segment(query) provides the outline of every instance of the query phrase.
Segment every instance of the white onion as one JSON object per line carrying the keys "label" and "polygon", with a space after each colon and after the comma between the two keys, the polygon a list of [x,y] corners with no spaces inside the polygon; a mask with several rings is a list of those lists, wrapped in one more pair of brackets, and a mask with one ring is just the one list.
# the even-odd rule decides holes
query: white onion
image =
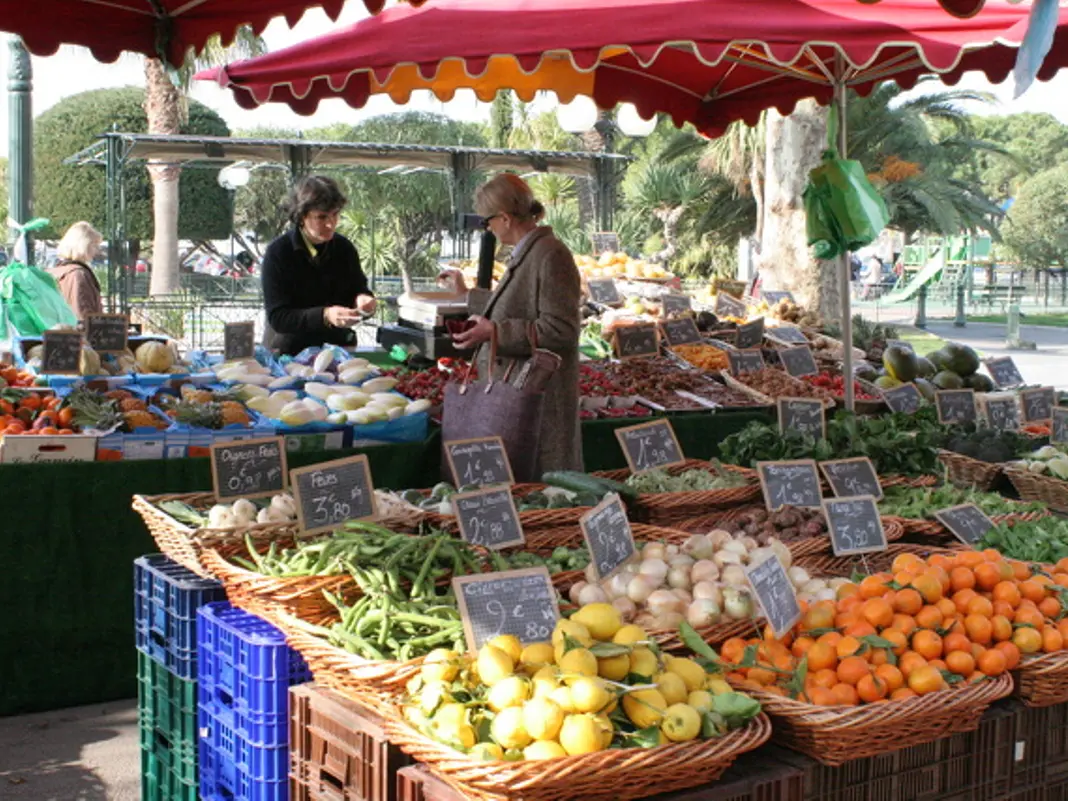
{"label": "white onion", "polygon": [[837,594],[835,590],[830,588],[826,588],[817,592],[815,595],[816,601],[837,601]]}
{"label": "white onion", "polygon": [[788,568],[787,572],[788,576],[795,587],[799,587],[808,582],[811,578],[807,571],[803,568],[796,566]]}
{"label": "white onion", "polygon": [[691,580],[696,584],[701,582],[717,580],[720,576],[720,570],[718,565],[713,561],[706,559],[702,559],[694,564],[691,569]]}
{"label": "white onion", "polygon": [[748,582],[745,575],[744,569],[739,565],[727,565],[721,573],[721,581],[728,586],[739,587],[747,586]]}
{"label": "white onion", "polygon": [[655,629],[656,619],[648,610],[637,615],[634,619],[634,623],[647,631]]}
{"label": "white onion", "polygon": [[585,567],[584,575],[588,583],[594,583],[597,581],[597,577],[594,564],[592,562]]}
{"label": "white onion", "polygon": [[667,574],[667,582],[669,586],[675,589],[689,589],[691,585],[690,571],[685,567],[672,567]]}
{"label": "white onion", "polygon": [[717,605],[722,606],[723,589],[717,584],[709,581],[695,583],[691,591],[694,599],[702,599],[715,601]]}
{"label": "white onion", "polygon": [[697,560],[709,559],[715,551],[714,547],[705,535],[692,535],[682,547],[683,552],[690,555]]}
{"label": "white onion", "polygon": [[624,621],[629,621],[633,619],[637,610],[636,606],[629,598],[623,597],[618,597],[612,601],[612,606],[615,607]]}
{"label": "white onion", "polygon": [[733,619],[749,619],[752,615],[752,604],[749,596],[735,589],[729,588],[724,591],[724,600],[723,609],[726,615]]}
{"label": "white onion", "polygon": [[579,606],[584,606],[595,603],[608,603],[608,597],[605,591],[599,585],[589,584],[579,592],[578,599]]}
{"label": "white onion", "polygon": [[694,601],[692,594],[688,590],[682,589],[671,590],[680,601],[682,608],[684,608]]}
{"label": "white onion", "polygon": [[749,564],[755,566],[765,561],[770,558],[774,558],[776,552],[770,547],[763,547],[752,550],[749,555]]}
{"label": "white onion", "polygon": [[743,536],[738,541],[750,552],[759,547],[759,544],[756,539],[750,536]]}
{"label": "white onion", "polygon": [[837,591],[840,587],[848,584],[852,583],[849,579],[845,578],[833,578],[829,580],[828,584],[830,588]]}
{"label": "white onion", "polygon": [[615,599],[626,595],[628,585],[631,579],[628,574],[621,572],[615,575],[607,582],[606,591],[611,598]]}
{"label": "white onion", "polygon": [[716,552],[713,558],[714,563],[722,569],[729,565],[742,565],[742,558],[738,553],[724,549]]}
{"label": "white onion", "polygon": [[658,586],[663,583],[669,569],[667,564],[661,559],[648,558],[643,560],[639,567],[639,574],[650,577],[654,583]]}
{"label": "white onion", "polygon": [[648,599],[655,588],[647,578],[640,576],[636,576],[629,581],[627,587],[627,597],[636,604],[642,604]]}
{"label": "white onion", "polygon": [[579,581],[570,588],[568,596],[572,604],[579,605],[579,595],[584,588],[589,584],[585,581]]}
{"label": "white onion", "polygon": [[666,590],[655,590],[648,598],[646,602],[647,607],[654,616],[659,617],[666,612],[677,611],[680,605],[680,600],[673,592]]}
{"label": "white onion", "polygon": [[769,547],[775,552],[783,566],[788,569],[792,563],[792,555],[787,546],[777,538],[772,538],[769,543]]}
{"label": "white onion", "polygon": [[749,550],[743,542],[738,540],[733,540],[724,543],[720,548],[719,553],[727,552],[736,554],[743,559],[748,556]]}
{"label": "white onion", "polygon": [[687,610],[686,617],[688,623],[696,628],[712,625],[718,621],[720,614],[720,607],[714,601],[706,599],[697,599],[691,604]]}
{"label": "white onion", "polygon": [[679,546],[675,544],[668,544],[665,550],[666,558],[668,558],[679,555],[680,551]]}
{"label": "white onion", "polygon": [[707,539],[711,542],[714,548],[718,549],[725,543],[733,540],[732,535],[728,531],[721,529],[714,529],[706,535]]}
{"label": "white onion", "polygon": [[811,579],[799,587],[800,591],[810,595],[814,595],[822,590],[827,589],[827,585],[825,581],[820,579]]}
{"label": "white onion", "polygon": [[679,554],[671,557],[668,561],[669,566],[673,568],[676,567],[684,567],[688,568],[695,563],[695,559],[686,554]]}
{"label": "white onion", "polygon": [[642,550],[641,554],[643,560],[656,559],[663,559],[665,555],[665,546],[661,543],[647,543]]}
{"label": "white onion", "polygon": [[667,630],[676,630],[684,618],[683,613],[676,611],[670,611],[656,616],[655,628]]}

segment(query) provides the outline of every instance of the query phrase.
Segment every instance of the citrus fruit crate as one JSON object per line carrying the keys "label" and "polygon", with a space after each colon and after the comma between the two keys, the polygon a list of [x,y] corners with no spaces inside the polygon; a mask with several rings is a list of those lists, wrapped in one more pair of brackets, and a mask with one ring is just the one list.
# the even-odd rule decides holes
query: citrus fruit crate
{"label": "citrus fruit crate", "polygon": [[196,685],[193,681],[179,678],[143,652],[138,652],[138,695],[140,742],[142,750],[151,752],[161,767],[175,774],[180,782],[195,784],[197,775],[197,722]]}
{"label": "citrus fruit crate", "polygon": [[197,678],[197,650],[196,621],[197,609],[208,603],[226,600],[224,588],[218,581],[203,578],[161,554],[142,556],[134,561],[135,642],[138,650],[152,658],[182,679],[192,680]]}
{"label": "citrus fruit crate", "polygon": [[141,801],[199,801],[197,781],[186,780],[167,768],[164,762],[156,752],[141,749]]}
{"label": "citrus fruit crate", "polygon": [[396,782],[396,801],[473,801],[473,797],[464,795],[433,775],[427,768],[421,765],[415,765],[398,770]]}

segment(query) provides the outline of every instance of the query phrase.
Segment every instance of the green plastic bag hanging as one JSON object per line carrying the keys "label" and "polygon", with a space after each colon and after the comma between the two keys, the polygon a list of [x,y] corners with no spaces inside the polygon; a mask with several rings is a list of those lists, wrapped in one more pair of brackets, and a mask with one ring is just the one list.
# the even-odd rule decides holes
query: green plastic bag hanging
{"label": "green plastic bag hanging", "polygon": [[841,159],[833,144],[837,138],[837,109],[831,108],[828,120],[828,149],[824,151],[822,163],[809,173],[809,183],[802,195],[806,211],[806,231],[809,245],[813,247],[817,259],[830,259],[849,251],[854,251],[871,243],[889,223],[889,214],[884,201],[878,191],[869,181],[861,164],[855,160]]}
{"label": "green plastic bag hanging", "polygon": [[[0,319],[5,327],[0,336],[7,336],[11,330],[21,336],[37,336],[58,325],[75,326],[78,322],[77,316],[65,301],[54,279],[46,270],[15,260],[0,271]],[[16,259],[25,259],[26,248],[25,237],[26,233],[38,230],[48,224],[48,220],[36,219],[19,226],[20,236],[15,248]]]}

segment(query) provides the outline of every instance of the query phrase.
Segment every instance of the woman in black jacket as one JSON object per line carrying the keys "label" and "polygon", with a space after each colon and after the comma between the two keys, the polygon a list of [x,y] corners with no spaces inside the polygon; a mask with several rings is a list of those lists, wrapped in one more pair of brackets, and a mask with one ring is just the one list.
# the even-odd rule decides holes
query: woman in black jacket
{"label": "woman in black jacket", "polygon": [[330,343],[340,345],[355,345],[355,331],[350,327],[364,315],[373,313],[376,303],[360,265],[358,253],[349,240],[335,231],[341,210],[347,201],[335,181],[323,176],[307,176],[297,183],[289,198],[289,215],[292,227],[268,246],[262,264],[261,277],[267,317],[266,347],[294,356],[306,347]]}

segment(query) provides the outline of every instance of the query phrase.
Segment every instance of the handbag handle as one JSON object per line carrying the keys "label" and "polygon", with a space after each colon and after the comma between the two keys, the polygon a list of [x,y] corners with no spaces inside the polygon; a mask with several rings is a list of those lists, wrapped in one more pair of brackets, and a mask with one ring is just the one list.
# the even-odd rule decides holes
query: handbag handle
{"label": "handbag handle", "polygon": [[[498,344],[498,336],[496,324],[491,324],[490,339],[489,337],[490,350],[488,363],[487,390],[493,385],[493,367],[496,361]],[[469,385],[471,379],[471,375],[477,364],[479,353],[481,352],[482,344],[480,344],[473,353],[466,373],[459,389],[460,394],[465,394]]]}

